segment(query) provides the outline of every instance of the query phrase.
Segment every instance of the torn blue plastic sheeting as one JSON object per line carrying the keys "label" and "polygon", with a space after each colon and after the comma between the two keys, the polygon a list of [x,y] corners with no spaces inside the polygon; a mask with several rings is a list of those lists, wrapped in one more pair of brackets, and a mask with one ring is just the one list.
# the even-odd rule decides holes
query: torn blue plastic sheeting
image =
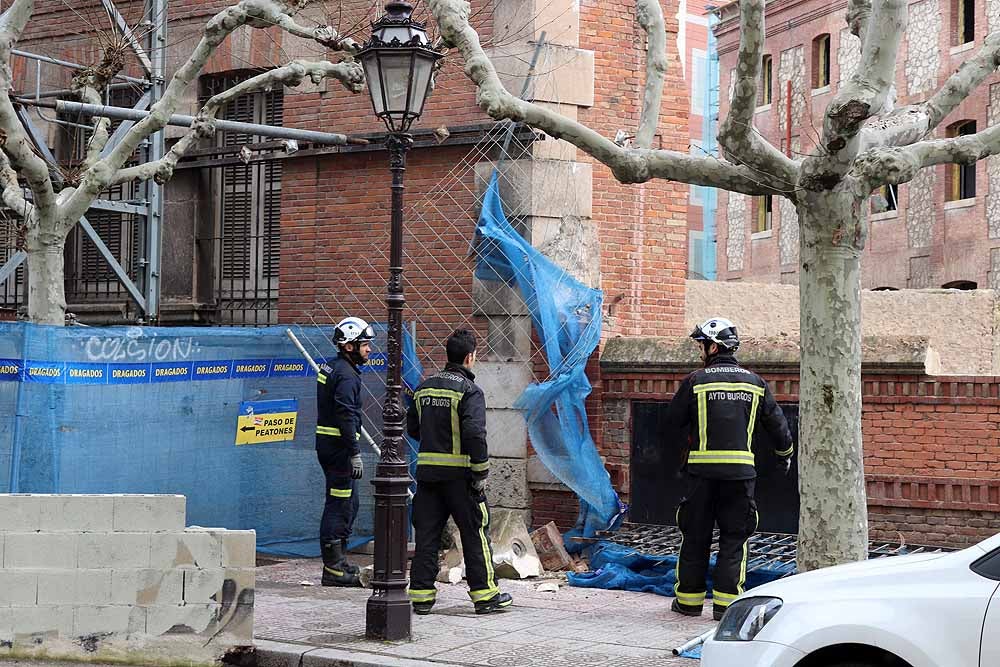
{"label": "torn blue plastic sheeting", "polygon": [[[612,485],[588,428],[585,401],[592,388],[585,372],[586,364],[600,341],[603,293],[582,284],[528,243],[510,224],[503,211],[498,189],[498,177],[495,171],[485,195],[477,229],[479,238],[476,277],[482,280],[499,281],[518,288],[529,311],[548,364],[550,380],[529,385],[514,405],[524,411],[533,448],[548,470],[580,497],[581,509],[577,524],[569,534],[592,536],[599,530],[609,529],[625,509]],[[567,550],[580,551],[583,546],[567,539]]]}
{"label": "torn blue plastic sheeting", "polygon": [[[676,580],[677,556],[645,556],[634,549],[609,542],[601,542],[594,546],[590,556],[591,571],[583,573],[568,573],[567,578],[570,586],[653,593],[667,597],[673,597]],[[795,572],[795,563],[770,563],[762,561],[751,561],[747,564],[746,589],[751,589]],[[707,581],[707,597],[712,598],[712,584],[711,575],[716,561],[714,553],[710,560]]]}

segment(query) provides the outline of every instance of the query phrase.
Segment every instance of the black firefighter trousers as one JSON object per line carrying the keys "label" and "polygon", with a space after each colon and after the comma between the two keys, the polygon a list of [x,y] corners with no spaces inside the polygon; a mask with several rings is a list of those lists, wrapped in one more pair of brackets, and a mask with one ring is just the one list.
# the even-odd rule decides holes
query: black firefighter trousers
{"label": "black firefighter trousers", "polygon": [[677,565],[675,592],[678,604],[700,611],[706,596],[706,581],[714,526],[719,524],[719,551],[713,578],[713,602],[718,607],[725,608],[743,592],[746,577],[747,543],[750,536],[756,531],[758,519],[756,504],[754,500],[755,480],[718,480],[689,475],[686,484],[686,491],[677,509],[677,523],[683,538]]}
{"label": "black firefighter trousers", "polygon": [[449,516],[453,518],[460,533],[470,597],[474,603],[487,600],[499,593],[493,567],[492,550],[489,538],[489,512],[485,496],[474,496],[465,479],[434,482],[419,481],[412,508],[412,519],[415,535],[415,550],[411,565],[409,597],[413,603],[434,603],[436,595],[435,583],[439,570],[438,559],[442,534]]}
{"label": "black firefighter trousers", "polygon": [[321,520],[320,531],[321,543],[337,543],[350,538],[359,507],[359,500],[356,481],[351,478],[350,450],[345,447],[325,446],[317,449],[317,455],[325,477],[324,496],[324,508]]}

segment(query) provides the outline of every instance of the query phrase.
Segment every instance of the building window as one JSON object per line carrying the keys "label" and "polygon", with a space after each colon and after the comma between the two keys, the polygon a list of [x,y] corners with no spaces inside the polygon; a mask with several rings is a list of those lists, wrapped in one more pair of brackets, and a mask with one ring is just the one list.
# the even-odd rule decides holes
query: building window
{"label": "building window", "polygon": [[813,40],[812,54],[813,76],[813,88],[816,89],[824,88],[830,85],[830,67],[831,39],[829,34],[823,34]]}
{"label": "building window", "polygon": [[973,281],[961,280],[956,280],[943,284],[942,289],[971,290],[977,290],[977,283]]}
{"label": "building window", "polygon": [[[972,198],[976,197],[976,163],[969,164],[947,164],[947,201],[953,201]],[[947,136],[952,138],[976,133],[976,121],[961,121],[950,126],[947,130]]]}
{"label": "building window", "polygon": [[762,59],[760,90],[758,96],[758,105],[770,105],[772,101],[772,57],[769,55],[764,55]]}
{"label": "building window", "polygon": [[953,32],[954,36],[953,45],[963,45],[974,41],[975,37],[975,0],[954,0],[954,17]]}
{"label": "building window", "polygon": [[772,228],[772,213],[773,199],[772,195],[763,195],[755,198],[755,215],[753,233],[769,232]]}
{"label": "building window", "polygon": [[[277,323],[280,240],[281,188],[282,166],[278,159],[226,165],[213,171],[213,190],[215,194],[215,228],[216,298],[219,310],[216,324],[264,325]],[[223,120],[281,126],[283,114],[283,88],[277,87],[272,90],[245,94],[230,102],[219,115]],[[254,75],[254,70],[209,77],[202,81],[202,102]],[[217,145],[227,149],[223,156],[232,156],[239,148],[266,141],[262,137],[236,132],[218,132]]]}
{"label": "building window", "polygon": [[886,212],[896,211],[898,207],[898,185],[894,184],[887,184],[874,191],[873,195],[871,212],[875,214]]}

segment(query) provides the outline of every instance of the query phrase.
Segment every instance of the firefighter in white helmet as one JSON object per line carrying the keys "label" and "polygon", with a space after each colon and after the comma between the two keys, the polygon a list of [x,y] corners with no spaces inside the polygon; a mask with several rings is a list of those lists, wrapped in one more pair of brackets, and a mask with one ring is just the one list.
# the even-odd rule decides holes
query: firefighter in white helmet
{"label": "firefighter in white helmet", "polygon": [[316,446],[318,458],[325,477],[325,501],[320,530],[323,565],[322,585],[327,586],[360,587],[357,567],[348,563],[345,553],[358,509],[357,481],[364,475],[359,446],[362,417],[360,366],[367,362],[374,333],[370,325],[358,317],[346,317],[335,326],[333,341],[338,349],[338,355],[332,362],[321,364],[317,379],[317,423]]}
{"label": "firefighter in white helmet", "polygon": [[711,318],[695,328],[690,337],[698,343],[704,367],[686,377],[669,405],[668,430],[688,449],[686,487],[676,515],[683,538],[678,561],[673,611],[690,616],[700,616],[706,595],[706,580],[714,527],[719,527],[719,550],[713,580],[713,616],[719,620],[731,602],[742,593],[746,577],[747,541],[756,529],[758,519],[754,497],[756,474],[752,444],[755,427],[762,424],[775,443],[780,467],[787,475],[793,452],[792,438],[788,425],[765,380],[739,365],[735,357],[740,341],[735,325],[725,318]]}

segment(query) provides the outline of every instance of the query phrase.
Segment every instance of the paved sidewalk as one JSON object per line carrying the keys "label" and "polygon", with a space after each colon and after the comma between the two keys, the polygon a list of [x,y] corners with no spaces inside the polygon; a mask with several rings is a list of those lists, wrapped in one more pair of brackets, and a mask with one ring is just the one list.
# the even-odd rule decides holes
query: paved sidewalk
{"label": "paved sidewalk", "polygon": [[[438,584],[438,600],[430,616],[413,616],[413,642],[378,642],[365,640],[365,606],[370,590],[324,588],[319,585],[320,561],[306,559],[258,566],[255,602],[255,636],[261,649],[281,652],[275,641],[299,646],[283,648],[296,654],[285,662],[294,665],[415,665],[432,663],[460,665],[537,666],[603,665],[609,667],[697,667],[698,661],[672,656],[673,648],[713,627],[709,609],[702,619],[684,618],[669,611],[670,599],[652,594],[572,588],[563,579],[503,580],[500,587],[514,596],[514,606],[503,613],[476,617],[464,583],[458,585]],[[557,581],[561,586],[556,593],[537,592],[536,587],[543,581]],[[302,581],[311,581],[315,586],[301,586]],[[271,660],[270,664],[281,665],[283,660]]]}

